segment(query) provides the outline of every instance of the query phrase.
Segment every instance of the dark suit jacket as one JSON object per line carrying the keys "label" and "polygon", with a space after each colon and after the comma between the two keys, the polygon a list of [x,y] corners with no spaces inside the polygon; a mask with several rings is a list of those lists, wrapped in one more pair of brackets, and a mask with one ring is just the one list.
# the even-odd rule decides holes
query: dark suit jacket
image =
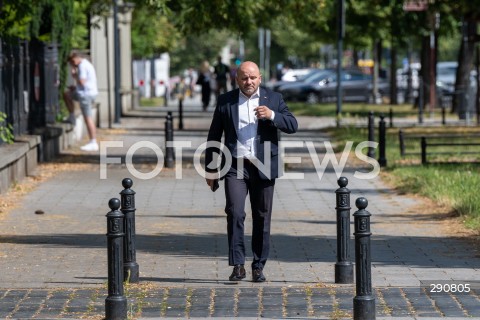
{"label": "dark suit jacket", "polygon": [[[260,86],[260,93],[259,106],[265,105],[275,112],[274,120],[258,120],[258,126],[256,143],[257,157],[262,163],[265,163],[265,158],[270,156],[270,178],[273,179],[279,177],[278,162],[278,146],[279,136],[278,129],[283,132],[291,134],[296,132],[298,127],[297,120],[289,110],[280,94]],[[225,138],[224,144],[232,154],[237,144],[237,135],[239,120],[239,89],[236,89],[219,96],[208,135],[207,140],[220,142],[224,132]],[[212,163],[214,148],[207,148],[206,153],[206,164]],[[268,140],[271,145],[271,150],[269,155],[264,155],[264,145]],[[260,175],[263,180],[269,178],[260,171]]]}

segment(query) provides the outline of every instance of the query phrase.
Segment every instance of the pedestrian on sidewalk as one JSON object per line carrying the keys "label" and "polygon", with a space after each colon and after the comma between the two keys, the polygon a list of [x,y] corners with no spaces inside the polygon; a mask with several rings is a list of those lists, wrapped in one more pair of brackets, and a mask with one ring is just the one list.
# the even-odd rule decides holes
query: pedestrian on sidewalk
{"label": "pedestrian on sidewalk", "polygon": [[254,62],[246,61],[239,66],[236,77],[238,88],[219,96],[207,138],[208,142],[220,142],[224,134],[225,144],[233,157],[231,165],[224,177],[218,177],[217,172],[219,168],[210,169],[209,164],[216,163],[213,159],[214,148],[208,147],[206,151],[206,158],[207,172],[206,182],[211,189],[215,191],[219,178],[224,179],[226,203],[225,210],[227,217],[227,230],[229,253],[229,265],[234,267],[229,281],[238,281],[246,278],[245,263],[245,242],[244,237],[245,205],[246,197],[250,192],[250,200],[253,226],[251,247],[253,254],[251,266],[252,270],[252,280],[257,283],[266,281],[263,271],[269,255],[271,217],[275,180],[279,176],[278,163],[278,129],[286,133],[295,133],[298,127],[297,120],[289,110],[280,94],[265,88],[260,88],[261,76],[258,66]]}
{"label": "pedestrian on sidewalk", "polygon": [[78,52],[72,52],[68,58],[68,62],[71,67],[71,73],[72,77],[75,82],[75,86],[70,86],[68,90],[64,92],[64,100],[70,114],[69,115],[68,121],[74,125],[76,124],[76,118],[74,112],[74,101],[78,101],[82,112],[87,129],[90,141],[85,145],[81,147],[81,150],[88,151],[98,151],[99,148],[96,139],[96,127],[93,119],[92,110],[92,106],[95,99],[98,94],[97,81],[95,70],[92,64]]}
{"label": "pedestrian on sidewalk", "polygon": [[237,67],[235,63],[232,63],[230,69],[230,81],[231,89],[233,90],[237,88],[236,81],[236,77]]}
{"label": "pedestrian on sidewalk", "polygon": [[203,111],[206,111],[210,103],[211,93],[211,83],[212,75],[208,61],[204,61],[201,66],[199,71],[199,75],[197,81],[197,85],[198,83],[201,87],[202,97],[202,107]]}
{"label": "pedestrian on sidewalk", "polygon": [[214,67],[214,71],[216,83],[216,99],[218,100],[219,95],[223,93],[227,92],[227,79],[230,75],[230,67],[222,62],[222,58],[223,57],[219,56],[217,58],[217,62]]}

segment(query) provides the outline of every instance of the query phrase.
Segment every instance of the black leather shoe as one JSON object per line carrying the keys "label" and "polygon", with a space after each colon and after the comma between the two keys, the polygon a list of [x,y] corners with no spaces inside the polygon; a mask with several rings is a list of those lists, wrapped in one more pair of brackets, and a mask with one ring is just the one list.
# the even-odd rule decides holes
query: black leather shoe
{"label": "black leather shoe", "polygon": [[252,274],[252,278],[253,282],[262,282],[266,281],[266,279],[262,271],[262,269],[258,268],[254,269],[253,268]]}
{"label": "black leather shoe", "polygon": [[229,278],[230,281],[238,281],[243,279],[246,277],[246,273],[244,267],[244,265],[235,265],[233,269],[232,273]]}

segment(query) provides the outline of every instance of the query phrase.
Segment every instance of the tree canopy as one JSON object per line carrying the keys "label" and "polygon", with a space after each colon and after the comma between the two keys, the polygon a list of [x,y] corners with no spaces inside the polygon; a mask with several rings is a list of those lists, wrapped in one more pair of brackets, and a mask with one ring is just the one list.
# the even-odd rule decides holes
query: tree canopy
{"label": "tree canopy", "polygon": [[[285,55],[274,59],[285,59],[294,55],[306,62],[319,58],[322,45],[335,44],[337,35],[337,0],[132,0],[135,6],[133,17],[132,42],[134,57],[151,57],[164,52],[176,53],[172,63],[196,64],[202,55],[209,55],[223,46],[228,39],[245,39],[251,55],[257,54],[255,43],[259,27],[272,29],[272,48],[276,49],[275,54]],[[346,18],[345,47],[349,49],[371,51],[375,42],[381,40],[384,46],[396,47],[404,51],[408,48],[420,49],[422,37],[427,36],[434,26],[434,18],[437,13],[441,17],[437,31],[441,48],[450,48],[451,39],[460,39],[462,21],[476,22],[480,16],[480,0],[428,0],[428,10],[423,12],[407,12],[402,9],[404,1],[392,0],[345,0]],[[28,38],[35,37],[49,41],[60,41],[62,50],[68,50],[72,46],[86,45],[87,30],[77,26],[81,23],[87,23],[90,16],[110,14],[113,0],[3,0],[0,6],[0,37],[6,39],[12,37]],[[201,49],[202,44],[208,48]],[[116,0],[122,5],[122,0]]]}

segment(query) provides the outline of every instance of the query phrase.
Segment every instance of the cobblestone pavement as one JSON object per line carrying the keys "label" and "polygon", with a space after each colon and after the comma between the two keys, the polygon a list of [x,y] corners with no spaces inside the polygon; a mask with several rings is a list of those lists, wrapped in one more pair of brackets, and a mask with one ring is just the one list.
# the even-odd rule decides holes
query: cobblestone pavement
{"label": "cobblestone pavement", "polygon": [[[129,316],[133,318],[209,318],[213,317],[234,318],[288,318],[301,319],[312,318],[329,319],[352,318],[352,297],[356,294],[351,287],[311,287],[285,286],[239,287],[230,285],[221,287],[167,287],[131,288],[127,290],[129,310]],[[106,290],[89,288],[79,288],[75,289],[19,289],[1,290],[0,317],[17,319],[22,318],[49,319],[66,318],[101,318],[105,307]],[[440,318],[445,317],[468,318],[480,317],[478,303],[479,289],[473,294],[444,294],[435,296],[417,288],[384,287],[375,289],[376,307],[376,317],[381,318],[400,318],[421,317]]]}
{"label": "cobblestone pavement", "polygon": [[[176,133],[176,140],[191,141],[191,147],[183,151],[184,164],[174,169],[163,168],[157,176],[144,180],[136,178],[124,164],[99,165],[98,156],[73,149],[58,160],[76,162],[72,170],[60,172],[28,193],[11,213],[1,217],[0,244],[0,318],[28,318],[45,319],[76,318],[102,318],[107,294],[106,217],[108,199],[120,196],[122,178],[132,177],[136,194],[136,234],[137,261],[140,267],[140,283],[125,285],[130,318],[294,318],[351,319],[355,284],[339,285],[334,283],[334,266],[336,259],[335,193],[338,176],[330,166],[323,173],[315,170],[305,147],[297,148],[291,152],[300,156],[305,165],[294,166],[289,172],[303,174],[302,179],[278,179],[276,186],[272,230],[271,257],[265,268],[266,283],[251,283],[248,269],[246,280],[236,283],[226,281],[231,271],[227,258],[223,187],[213,194],[189,161],[196,147],[204,141],[211,112],[200,112],[186,104],[185,131]],[[365,196],[369,202],[367,209],[372,215],[372,282],[376,299],[377,318],[480,318],[480,260],[478,249],[462,238],[443,234],[441,222],[416,198],[397,194],[379,179],[362,180],[355,177],[356,168],[347,166],[341,174],[349,179],[352,206],[358,196]],[[174,108],[151,110],[148,118],[139,118],[140,113],[123,119],[119,129],[100,132],[103,140],[123,141],[123,146],[108,149],[107,158],[124,157],[127,150],[138,141],[150,141],[163,146],[163,124],[165,112]],[[135,171],[147,173],[156,167],[156,155],[151,149],[144,148],[135,153]],[[326,137],[313,129],[301,131],[295,139],[313,141],[320,154]],[[470,285],[469,292],[432,293],[429,282],[461,286]],[[318,126],[318,119],[300,118],[301,127]],[[247,213],[247,241],[250,241],[251,221]],[[100,179],[102,170],[107,178]],[[352,258],[354,244],[350,243]],[[34,214],[41,209],[45,214]],[[419,281],[427,282],[423,288]]]}

